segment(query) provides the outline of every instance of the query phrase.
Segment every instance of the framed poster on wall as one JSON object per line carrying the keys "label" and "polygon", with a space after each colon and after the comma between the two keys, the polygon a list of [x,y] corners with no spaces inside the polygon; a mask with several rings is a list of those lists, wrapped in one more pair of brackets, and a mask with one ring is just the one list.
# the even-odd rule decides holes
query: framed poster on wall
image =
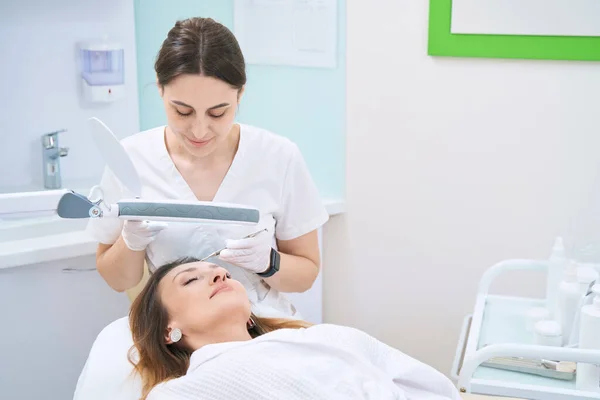
{"label": "framed poster on wall", "polygon": [[485,0],[430,0],[428,55],[436,56],[537,59],[549,60],[600,61],[600,1],[596,0]]}

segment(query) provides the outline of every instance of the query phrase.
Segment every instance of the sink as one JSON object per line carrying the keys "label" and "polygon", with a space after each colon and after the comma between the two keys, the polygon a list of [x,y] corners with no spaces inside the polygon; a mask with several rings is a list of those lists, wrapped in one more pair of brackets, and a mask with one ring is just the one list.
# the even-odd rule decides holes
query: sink
{"label": "sink", "polygon": [[0,221],[0,243],[3,242],[32,239],[47,236],[73,232],[78,231],[84,231],[88,223],[88,219],[62,219],[56,215],[46,216],[4,221]]}
{"label": "sink", "polygon": [[[55,190],[41,190],[35,187],[18,192],[4,188],[0,188],[0,270],[69,259],[76,257],[95,255],[97,243],[85,230],[90,219],[63,219],[56,215],[56,207],[60,199],[67,189]],[[64,186],[80,194],[87,195],[93,185],[98,182],[88,182],[88,184],[70,185]]]}
{"label": "sink", "polygon": [[[61,197],[68,190],[46,190],[0,193],[0,243],[12,241],[32,239],[47,236],[80,231],[84,231],[89,219],[63,219],[56,215],[55,209]],[[76,190],[76,192],[88,194],[89,189]]]}

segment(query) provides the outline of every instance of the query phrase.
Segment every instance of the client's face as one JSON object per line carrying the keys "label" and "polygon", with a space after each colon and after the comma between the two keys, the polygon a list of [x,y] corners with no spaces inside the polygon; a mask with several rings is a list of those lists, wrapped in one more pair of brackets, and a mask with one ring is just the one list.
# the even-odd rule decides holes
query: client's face
{"label": "client's face", "polygon": [[251,310],[246,291],[241,283],[231,279],[227,270],[214,264],[205,262],[195,262],[178,266],[164,276],[158,286],[160,298],[169,315],[169,329],[178,328],[183,332],[184,341],[204,336],[209,336],[225,329],[229,326],[242,322],[242,326],[248,320]]}

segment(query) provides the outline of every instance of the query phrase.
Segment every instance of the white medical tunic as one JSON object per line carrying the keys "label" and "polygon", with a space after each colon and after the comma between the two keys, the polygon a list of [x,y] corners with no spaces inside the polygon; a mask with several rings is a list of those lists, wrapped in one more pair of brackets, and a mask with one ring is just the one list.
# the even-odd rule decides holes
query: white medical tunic
{"label": "white medical tunic", "polygon": [[[275,239],[286,240],[294,239],[321,227],[329,217],[298,147],[288,139],[252,126],[241,124],[239,145],[231,166],[214,197],[213,202],[234,203],[254,207],[260,210],[260,220],[257,226],[242,226],[227,224],[199,224],[187,222],[168,222],[168,228],[160,232],[146,250],[146,259],[150,272],[163,265],[183,257],[201,258],[223,247],[226,239],[240,239],[250,233],[266,228],[273,237],[273,246],[276,247]],[[161,126],[127,137],[121,141],[139,174],[142,186],[141,198],[145,200],[172,200],[197,201],[196,197],[173,163],[165,144],[165,127]],[[223,262],[214,257],[210,260],[228,269],[234,279],[239,280],[245,287],[256,315],[270,317],[300,317],[285,296],[272,288],[253,272]],[[124,220],[113,218],[90,219],[88,230],[99,243],[112,244],[119,238]],[[100,185],[104,193],[104,201],[110,204],[133,196],[120,182],[112,171],[106,168]]]}
{"label": "white medical tunic", "polygon": [[185,376],[165,382],[155,387],[150,393],[146,400],[266,400],[270,399],[305,400],[460,400],[460,395],[450,380],[433,368],[416,360],[356,329],[334,325],[322,324],[305,329],[285,329],[272,332],[249,341],[235,342],[207,345],[192,354],[189,368]]}

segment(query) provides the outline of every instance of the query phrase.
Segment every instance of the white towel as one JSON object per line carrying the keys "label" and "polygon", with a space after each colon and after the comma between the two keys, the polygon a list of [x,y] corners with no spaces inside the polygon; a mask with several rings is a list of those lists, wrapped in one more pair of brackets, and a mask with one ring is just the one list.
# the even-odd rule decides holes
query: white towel
{"label": "white towel", "polygon": [[152,390],[147,400],[265,400],[269,399],[298,400],[332,400],[336,399],[353,400],[460,400],[460,395],[449,379],[434,369],[384,344],[372,337],[356,329],[326,324],[322,324],[305,329],[284,329],[269,333],[250,341],[208,345],[193,353],[187,375],[159,385]]}

